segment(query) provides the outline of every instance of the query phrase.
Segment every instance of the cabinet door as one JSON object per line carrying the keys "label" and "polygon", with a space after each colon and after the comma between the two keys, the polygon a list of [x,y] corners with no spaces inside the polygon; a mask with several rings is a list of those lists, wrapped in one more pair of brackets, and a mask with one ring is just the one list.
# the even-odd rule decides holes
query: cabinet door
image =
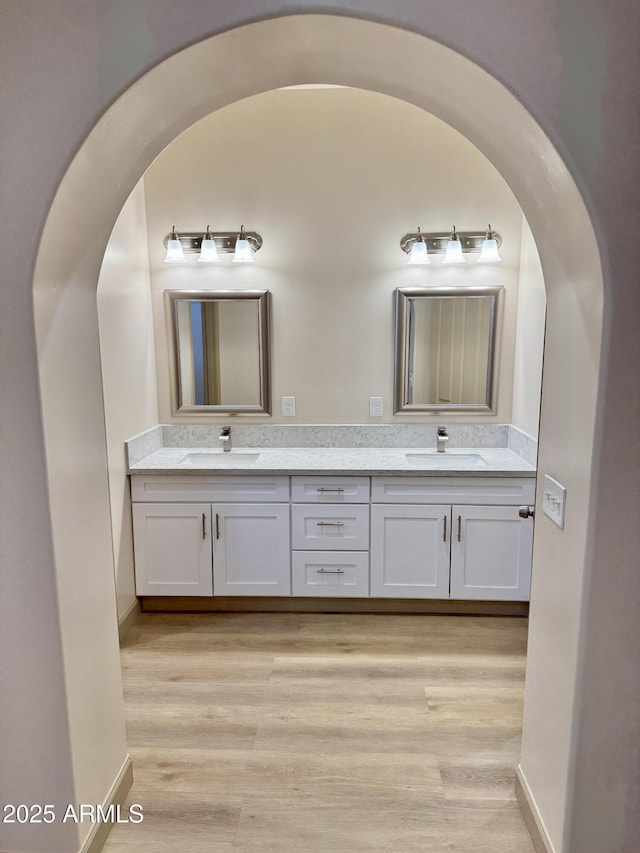
{"label": "cabinet door", "polygon": [[213,591],[212,578],[211,504],[191,504],[135,503],[133,507],[133,517],[136,591],[137,595],[192,596],[211,596]]}
{"label": "cabinet door", "polygon": [[372,505],[371,510],[371,543],[370,566],[371,595],[375,597],[418,598],[449,598],[450,524],[451,507],[447,505],[404,506],[400,505]]}
{"label": "cabinet door", "polygon": [[214,504],[212,508],[213,516],[214,539],[213,560],[214,594],[222,596],[283,596],[291,593],[289,504]]}
{"label": "cabinet door", "polygon": [[533,520],[519,518],[517,506],[453,506],[453,524],[451,554],[451,599],[507,600],[520,601],[529,601],[532,554]]}

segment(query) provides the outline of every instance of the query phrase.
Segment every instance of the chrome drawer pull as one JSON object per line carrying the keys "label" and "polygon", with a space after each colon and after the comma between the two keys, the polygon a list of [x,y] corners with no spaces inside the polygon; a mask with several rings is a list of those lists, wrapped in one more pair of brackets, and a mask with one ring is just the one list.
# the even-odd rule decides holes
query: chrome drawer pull
{"label": "chrome drawer pull", "polygon": [[327,492],[340,492],[340,493],[345,491],[345,489],[341,487],[318,487],[316,491],[320,493]]}
{"label": "chrome drawer pull", "polygon": [[461,542],[461,538],[462,518],[460,514],[458,517],[457,539],[458,542]]}
{"label": "chrome drawer pull", "polygon": [[443,541],[446,542],[447,540],[447,517],[445,514],[444,519],[444,524]]}
{"label": "chrome drawer pull", "polygon": [[319,521],[318,523],[317,521],[317,526],[331,526],[340,527],[344,526],[344,522],[329,522]]}
{"label": "chrome drawer pull", "polygon": [[341,574],[345,573],[345,570],[338,569],[336,570],[331,570],[323,568],[317,569],[317,573],[336,574]]}

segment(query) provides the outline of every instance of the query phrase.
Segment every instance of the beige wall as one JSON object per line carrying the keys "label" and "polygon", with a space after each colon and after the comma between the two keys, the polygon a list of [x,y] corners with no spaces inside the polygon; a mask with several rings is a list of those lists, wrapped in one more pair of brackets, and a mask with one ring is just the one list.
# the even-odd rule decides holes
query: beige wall
{"label": "beige wall", "polygon": [[105,253],[98,283],[97,297],[109,475],[109,485],[118,615],[121,619],[136,602],[133,560],[130,490],[124,451],[124,441],[158,423],[156,375],[144,198],[144,187],[142,179],[132,192],[116,222]]}
{"label": "beige wall", "polygon": [[260,398],[259,341],[258,309],[256,303],[238,302],[219,302],[219,331],[220,400],[225,402],[252,403],[258,405]]}
{"label": "beige wall", "polygon": [[522,231],[519,288],[513,388],[513,404],[512,423],[519,428],[530,435],[537,438],[540,413],[540,402],[546,306],[545,284],[540,260],[530,227],[523,216]]}
{"label": "beige wall", "polygon": [[[527,776],[560,853],[635,853],[640,830],[638,763],[640,686],[637,659],[628,651],[640,645],[638,550],[638,361],[640,296],[634,238],[640,224],[637,112],[629,108],[636,95],[640,7],[627,1],[612,9],[597,0],[555,0],[517,5],[506,0],[460,5],[343,0],[340,16],[286,16],[292,6],[284,0],[248,0],[241,4],[145,2],[118,5],[86,0],[71,17],[63,0],[3,5],[0,43],[3,161],[0,220],[11,238],[0,289],[0,384],[11,405],[0,408],[0,519],[3,557],[2,648],[10,651],[3,663],[2,775],[14,802],[44,801],[45,795],[96,803],[110,787],[125,752],[117,667],[117,642],[95,296],[99,269],[110,232],[126,198],[155,155],[189,124],[220,106],[267,88],[318,78],[385,91],[439,114],[475,142],[500,169],[522,204],[539,249],[550,298],[539,464],[569,486],[571,512],[562,535],[537,519],[527,716]],[[77,851],[70,826],[1,827],[3,850]],[[300,11],[333,11],[335,4],[299,0]],[[33,157],[34,141],[46,139],[46,157]],[[599,349],[604,295],[603,359]],[[570,685],[556,702],[557,683]],[[281,19],[250,23],[271,14]]]}
{"label": "beige wall", "polygon": [[[510,422],[520,257],[521,209],[502,177],[474,145],[441,120],[403,101],[354,88],[276,90],[230,105],[190,127],[158,157],[144,176],[156,337],[160,420],[174,422],[170,402],[169,367],[163,290],[175,288],[267,288],[273,292],[273,423],[359,423],[416,419],[416,415],[393,416],[393,290],[400,286],[503,284],[504,290],[496,414],[447,416],[447,420]],[[409,267],[399,245],[400,237],[420,225],[423,231],[484,229],[489,222],[503,235],[503,264],[477,265],[472,255],[464,268],[441,266],[442,256],[435,256],[428,268]],[[251,267],[231,264],[229,255],[218,265],[197,264],[193,256],[188,266],[164,265],[163,239],[173,224],[182,231],[238,228],[241,224],[262,234],[264,244]],[[381,419],[369,417],[369,396],[384,396],[385,416]],[[296,417],[282,418],[281,395],[296,396]],[[443,419],[439,414],[423,420]]]}

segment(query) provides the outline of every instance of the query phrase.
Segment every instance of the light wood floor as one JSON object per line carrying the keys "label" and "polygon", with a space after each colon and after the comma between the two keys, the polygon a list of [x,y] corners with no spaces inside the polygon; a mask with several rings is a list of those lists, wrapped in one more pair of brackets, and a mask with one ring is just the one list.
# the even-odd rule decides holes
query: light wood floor
{"label": "light wood floor", "polygon": [[144,823],[115,826],[105,848],[108,853],[487,853],[534,853],[514,795],[514,770],[519,756],[527,620],[499,617],[283,614],[233,614],[143,615],[125,641],[122,651],[128,744],[134,763],[134,784],[127,802],[143,805]]}

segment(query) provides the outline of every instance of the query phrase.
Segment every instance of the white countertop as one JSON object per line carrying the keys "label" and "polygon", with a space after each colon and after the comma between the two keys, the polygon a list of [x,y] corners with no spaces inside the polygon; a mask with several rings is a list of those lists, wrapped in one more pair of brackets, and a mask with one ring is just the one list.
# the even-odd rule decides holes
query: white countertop
{"label": "white countertop", "polygon": [[370,476],[378,475],[403,476],[467,476],[536,477],[535,468],[511,450],[504,448],[448,448],[443,455],[435,453],[434,448],[333,448],[323,447],[301,448],[239,448],[227,453],[218,448],[176,447],[163,447],[129,468],[129,474],[238,474],[257,473],[291,475],[326,475],[339,476],[343,474]]}

